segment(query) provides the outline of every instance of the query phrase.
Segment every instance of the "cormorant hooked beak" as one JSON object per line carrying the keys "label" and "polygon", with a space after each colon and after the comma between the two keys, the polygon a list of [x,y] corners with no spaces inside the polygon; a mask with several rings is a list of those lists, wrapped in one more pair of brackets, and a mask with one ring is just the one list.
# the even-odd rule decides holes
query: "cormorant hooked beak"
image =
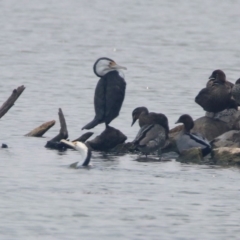
{"label": "cormorant hooked beak", "polygon": [[110,68],[113,69],[117,70],[122,69],[127,70],[127,68],[119,65],[114,62],[113,62],[110,64]]}

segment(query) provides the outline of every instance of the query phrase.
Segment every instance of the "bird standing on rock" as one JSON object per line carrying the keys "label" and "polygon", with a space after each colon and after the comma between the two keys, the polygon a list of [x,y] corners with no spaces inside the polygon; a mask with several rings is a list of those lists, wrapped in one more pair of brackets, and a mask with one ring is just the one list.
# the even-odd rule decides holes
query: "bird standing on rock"
{"label": "bird standing on rock", "polygon": [[118,65],[111,59],[104,57],[98,59],[95,63],[93,67],[94,72],[100,79],[97,84],[95,91],[94,102],[95,112],[95,116],[93,120],[81,129],[90,129],[101,123],[105,123],[107,127],[110,122],[118,116],[125,96],[126,83],[124,79],[124,75],[121,69],[126,69],[126,68]]}
{"label": "bird standing on rock", "polygon": [[165,144],[165,143],[168,138],[169,129],[168,120],[166,116],[164,114],[160,113],[155,113],[153,112],[149,113],[147,108],[145,107],[139,107],[135,109],[134,109],[132,113],[132,116],[133,120],[132,125],[137,121],[135,120],[139,119],[139,125],[141,128],[133,142],[137,149],[147,156],[149,154],[156,151],[161,149]]}
{"label": "bird standing on rock", "polygon": [[162,125],[166,130],[168,135],[169,130],[168,121],[167,117],[163,114],[161,113],[149,112],[147,108],[145,107],[138,107],[134,109],[132,113],[132,127],[136,121],[139,120],[139,126],[142,127],[145,125],[156,124]]}
{"label": "bird standing on rock", "polygon": [[201,134],[197,133],[191,133],[191,129],[194,127],[194,123],[192,118],[190,115],[187,114],[181,115],[176,123],[182,123],[184,124],[184,128],[183,129],[177,137],[176,142],[177,147],[180,154],[183,150],[187,150],[193,148],[200,147],[202,152],[203,156],[205,156],[211,152],[211,146],[206,138],[204,138]]}
{"label": "bird standing on rock", "polygon": [[205,111],[210,112],[216,113],[230,108],[237,108],[237,104],[236,103],[231,97],[232,97],[231,90],[231,84],[233,84],[227,81],[226,82],[226,77],[225,73],[221,70],[215,70],[209,78],[209,80],[207,84],[207,87],[202,89],[198,94],[195,99],[195,102],[201,106]]}

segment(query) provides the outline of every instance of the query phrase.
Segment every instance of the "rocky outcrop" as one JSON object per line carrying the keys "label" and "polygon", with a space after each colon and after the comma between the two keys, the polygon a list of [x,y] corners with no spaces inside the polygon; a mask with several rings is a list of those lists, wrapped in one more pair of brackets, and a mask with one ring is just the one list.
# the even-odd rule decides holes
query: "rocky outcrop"
{"label": "rocky outcrop", "polygon": [[211,142],[212,148],[227,147],[235,148],[239,148],[240,146],[240,131],[236,130],[232,130],[223,134],[216,138]]}
{"label": "rocky outcrop", "polygon": [[121,131],[112,127],[108,126],[100,135],[96,137],[92,140],[91,141],[87,141],[86,143],[92,150],[103,151],[107,151],[111,149],[116,147],[118,145],[124,143],[127,138]]}
{"label": "rocky outcrop", "polygon": [[202,151],[200,147],[198,148],[193,148],[186,150],[182,151],[177,159],[177,161],[184,163],[195,163],[199,164],[202,163],[203,160]]}
{"label": "rocky outcrop", "polygon": [[215,164],[220,165],[228,166],[231,165],[236,165],[240,166],[240,148],[233,148],[225,147],[221,147],[212,150],[212,158]]}

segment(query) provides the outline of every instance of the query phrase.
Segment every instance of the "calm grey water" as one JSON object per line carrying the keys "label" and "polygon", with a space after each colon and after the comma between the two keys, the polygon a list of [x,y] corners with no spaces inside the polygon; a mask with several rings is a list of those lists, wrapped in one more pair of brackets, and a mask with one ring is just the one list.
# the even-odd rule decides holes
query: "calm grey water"
{"label": "calm grey water", "polygon": [[[131,127],[131,112],[135,107],[145,105],[152,111],[161,112],[168,116],[171,128],[181,113],[189,113],[195,118],[202,116],[204,112],[193,100],[198,91],[203,87],[212,71],[219,68],[225,71],[229,80],[234,81],[239,78],[240,54],[239,44],[240,34],[239,1],[198,0],[194,1],[140,1],[114,0],[110,1],[46,0],[1,0],[0,5],[0,102],[5,101],[15,87],[24,84],[26,89],[15,105],[1,120],[1,133],[0,142],[8,143],[9,149],[0,150],[1,159],[0,164],[0,239],[180,239],[239,239],[240,230],[239,221],[240,178],[239,169],[180,164],[174,160],[167,162],[138,162],[135,155],[117,156],[94,152],[92,160],[94,167],[90,170],[75,170],[67,168],[70,164],[79,160],[79,152],[69,151],[61,153],[43,148],[46,142],[59,132],[58,107],[62,108],[65,115],[71,140],[82,134],[81,127],[93,118],[93,95],[97,79],[92,70],[93,64],[97,58],[104,56],[112,58],[118,63],[129,68],[125,73],[127,84],[126,96],[120,115],[111,125],[123,131],[131,142],[138,130],[138,126]],[[53,119],[57,120],[57,124],[46,134],[46,138],[29,138],[22,136],[44,122]],[[95,136],[103,130],[105,126],[99,125],[94,130]]]}

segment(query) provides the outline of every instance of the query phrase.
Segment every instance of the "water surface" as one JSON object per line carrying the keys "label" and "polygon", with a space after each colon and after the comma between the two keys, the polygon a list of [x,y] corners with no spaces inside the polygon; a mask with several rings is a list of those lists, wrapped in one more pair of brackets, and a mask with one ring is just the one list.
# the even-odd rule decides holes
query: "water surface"
{"label": "water surface", "polygon": [[[234,82],[239,76],[240,55],[239,44],[239,1],[144,1],[128,1],[124,0],[104,1],[71,1],[2,0],[0,4],[0,101],[5,101],[15,87],[24,84],[26,89],[15,105],[1,120],[1,133],[0,142],[8,143],[9,149],[1,149],[0,194],[0,235],[3,239],[105,239],[238,239],[240,231],[239,224],[239,169],[180,164],[174,160],[166,162],[138,162],[135,155],[113,155],[94,152],[92,161],[95,166],[90,170],[75,170],[67,168],[70,164],[79,160],[78,152],[70,151],[63,153],[43,148],[46,142],[59,132],[58,107],[62,108],[65,115],[71,140],[78,137],[82,134],[81,128],[93,118],[93,94],[98,79],[92,71],[93,64],[97,58],[104,56],[112,58],[118,63],[129,68],[125,73],[127,85],[126,96],[120,116],[110,124],[119,129],[127,135],[130,142],[139,130],[137,124],[131,128],[131,112],[136,107],[144,105],[152,111],[161,112],[167,115],[171,128],[181,114],[187,113],[196,118],[204,115],[203,110],[194,103],[194,97],[205,84],[212,71],[219,68],[226,72],[228,80]],[[44,122],[53,119],[57,120],[57,124],[46,134],[45,138],[29,138],[22,136]],[[102,124],[94,129],[95,136],[105,128]]]}

